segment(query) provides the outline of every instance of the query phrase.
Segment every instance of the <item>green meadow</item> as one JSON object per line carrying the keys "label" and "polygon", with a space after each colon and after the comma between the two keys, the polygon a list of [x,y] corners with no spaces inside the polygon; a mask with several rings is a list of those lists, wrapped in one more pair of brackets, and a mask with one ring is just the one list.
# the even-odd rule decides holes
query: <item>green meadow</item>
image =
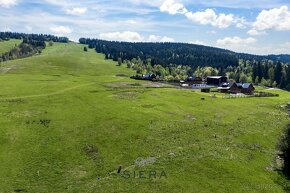
{"label": "green meadow", "polygon": [[[135,73],[124,66],[117,66],[116,62],[105,60],[103,55],[91,50],[84,52],[83,45],[72,43],[65,44],[55,43],[43,50],[41,55],[0,63],[0,193],[20,192],[37,193],[102,193],[118,192],[131,193],[142,192],[198,193],[215,192],[219,193],[260,192],[289,192],[290,183],[281,176],[275,169],[278,165],[276,157],[279,140],[289,122],[289,117],[284,107],[290,100],[289,92],[273,89],[269,92],[278,93],[280,97],[223,99],[220,93],[217,98],[211,97],[212,93],[201,93],[197,91],[177,88],[167,85],[133,80],[128,77]],[[0,41],[0,53],[5,49]]]}
{"label": "green meadow", "polygon": [[0,41],[0,55],[9,51],[17,45],[21,43],[21,40],[15,40],[13,39],[9,41]]}

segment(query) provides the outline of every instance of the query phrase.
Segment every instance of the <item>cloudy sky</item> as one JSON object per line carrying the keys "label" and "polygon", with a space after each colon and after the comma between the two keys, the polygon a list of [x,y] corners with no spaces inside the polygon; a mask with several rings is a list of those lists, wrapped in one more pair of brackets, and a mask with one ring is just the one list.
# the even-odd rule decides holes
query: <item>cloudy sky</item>
{"label": "cloudy sky", "polygon": [[0,0],[0,31],[12,31],[30,33],[47,33],[57,35],[66,36],[75,41],[82,37],[100,38],[110,40],[132,41],[175,42],[182,42],[200,44],[224,48],[240,52],[252,53],[256,54],[283,53],[290,54],[290,0],[224,0],[220,1],[216,0],[147,0],[84,0],[80,1],[72,0]]}

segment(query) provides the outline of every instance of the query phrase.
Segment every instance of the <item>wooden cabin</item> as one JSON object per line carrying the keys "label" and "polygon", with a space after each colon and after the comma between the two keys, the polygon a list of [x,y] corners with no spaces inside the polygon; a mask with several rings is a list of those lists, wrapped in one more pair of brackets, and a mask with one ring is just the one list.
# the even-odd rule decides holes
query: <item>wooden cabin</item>
{"label": "wooden cabin", "polygon": [[208,85],[215,85],[217,86],[223,84],[221,83],[226,83],[227,81],[227,77],[219,76],[208,76],[206,80]]}
{"label": "wooden cabin", "polygon": [[186,79],[186,83],[190,85],[197,84],[202,84],[203,83],[203,79],[200,77],[196,77],[192,76],[194,77],[189,77]]}
{"label": "wooden cabin", "polygon": [[251,83],[243,83],[242,85],[241,92],[245,94],[253,94],[255,90],[255,89],[254,85]]}
{"label": "wooden cabin", "polygon": [[232,83],[223,83],[217,88],[219,92],[226,93],[231,93],[235,94],[236,93],[240,93],[241,91],[241,90],[237,85],[235,82],[230,82]]}
{"label": "wooden cabin", "polygon": [[255,89],[252,83],[238,83],[232,82],[234,83],[223,83],[218,87],[218,91],[224,93],[230,93],[235,94],[239,93],[248,94],[253,94],[253,93]]}

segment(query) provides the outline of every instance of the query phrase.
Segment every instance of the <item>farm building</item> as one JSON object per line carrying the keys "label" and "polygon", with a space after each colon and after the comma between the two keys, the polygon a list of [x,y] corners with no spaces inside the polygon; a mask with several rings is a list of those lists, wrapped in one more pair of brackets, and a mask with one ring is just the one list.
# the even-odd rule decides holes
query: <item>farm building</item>
{"label": "farm building", "polygon": [[242,87],[239,86],[241,85],[237,85],[241,88],[241,92],[241,93],[248,94],[253,94],[253,93],[255,89],[254,85],[251,83],[244,83],[240,86]]}
{"label": "farm building", "polygon": [[223,83],[226,83],[227,81],[227,77],[219,76],[208,76],[207,79],[207,84],[210,85],[219,85]]}
{"label": "farm building", "polygon": [[226,93],[237,93],[241,92],[241,90],[235,82],[230,82],[232,83],[223,83],[217,88],[219,92]]}
{"label": "farm building", "polygon": [[142,75],[142,79],[145,80],[151,80],[156,79],[156,75],[154,74],[144,74],[146,75]]}
{"label": "farm building", "polygon": [[154,74],[144,74],[146,75],[138,76],[140,75],[132,76],[130,78],[138,80],[156,80],[157,76]]}
{"label": "farm building", "polygon": [[249,94],[253,94],[255,88],[252,83],[237,83],[231,82],[233,83],[223,83],[218,87],[218,91],[224,93],[234,93],[232,94],[240,93]]}
{"label": "farm building", "polygon": [[189,85],[196,84],[202,84],[203,83],[203,79],[200,77],[188,77],[186,80],[186,81]]}
{"label": "farm building", "polygon": [[211,86],[204,84],[193,84],[191,85],[192,89],[200,89],[202,93],[203,92],[210,92],[210,89],[214,87],[212,86]]}

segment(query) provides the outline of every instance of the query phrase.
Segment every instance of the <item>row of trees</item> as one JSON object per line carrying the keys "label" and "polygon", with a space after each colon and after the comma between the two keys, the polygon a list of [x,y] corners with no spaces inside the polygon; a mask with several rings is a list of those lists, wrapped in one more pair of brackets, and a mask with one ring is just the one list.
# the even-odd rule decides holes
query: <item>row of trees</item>
{"label": "row of trees", "polygon": [[99,53],[104,53],[107,60],[108,59],[112,59],[117,62],[120,57],[122,61],[127,60],[131,61],[134,58],[139,58],[145,62],[147,58],[151,58],[151,62],[152,66],[160,64],[164,67],[168,67],[172,64],[178,64],[178,65],[194,67],[200,66],[225,67],[232,65],[233,66],[238,66],[238,59],[235,55],[235,53],[227,50],[205,46],[182,43],[158,43],[140,42],[136,43],[128,42],[123,42],[107,41],[95,39],[90,39],[82,38],[78,41],[83,44],[87,44],[91,48],[95,49]]}
{"label": "row of trees", "polygon": [[209,66],[220,69],[225,68],[229,66],[239,66],[239,60],[250,61],[262,61],[266,60],[279,61],[286,63],[290,63],[290,55],[272,55],[262,56],[249,54],[237,53],[228,50],[199,45],[190,44],[182,43],[161,43],[139,42],[135,43],[129,42],[125,42],[109,41],[94,39],[81,38],[79,42],[83,44],[87,44],[91,48],[95,49],[99,53],[105,54],[106,59],[112,59],[117,62],[120,57],[123,63],[124,60],[131,60],[138,57],[144,62],[147,58],[151,58],[152,65],[156,65],[159,64],[165,67],[171,64],[183,65],[188,66],[195,68],[198,66],[202,67]]}
{"label": "row of trees", "polygon": [[225,71],[229,78],[240,82],[245,82],[245,80],[248,82],[252,82],[256,84],[260,84],[264,86],[274,87],[278,86],[277,87],[285,89],[290,90],[290,68],[289,64],[279,62],[274,62],[270,60],[257,61],[241,60],[239,66],[237,67],[228,67]]}
{"label": "row of trees", "polygon": [[18,39],[25,39],[37,41],[50,42],[48,41],[56,42],[60,42],[65,43],[69,42],[69,39],[66,37],[59,37],[51,35],[43,34],[27,34],[23,33],[9,32],[0,32],[0,40]]}
{"label": "row of trees", "polygon": [[50,42],[47,44],[52,45],[54,41],[55,42],[61,42],[65,43],[69,41],[69,39],[65,37],[59,37],[51,35],[39,34],[26,34],[22,33],[6,32],[0,32],[0,40],[9,41],[7,40],[14,39],[22,39],[22,43],[18,45],[16,45],[13,49],[8,52],[1,55],[0,58],[0,62],[19,58],[28,57],[41,52],[46,46],[46,42]]}
{"label": "row of trees", "polygon": [[40,41],[32,40],[25,39],[21,44],[17,45],[11,50],[10,51],[5,53],[0,56],[0,62],[1,62],[14,59],[28,57],[38,53],[41,53],[42,49],[43,49],[46,47],[46,43],[44,41]]}
{"label": "row of trees", "polygon": [[[157,64],[153,65],[151,60],[149,57],[147,60],[143,61],[138,57],[137,58],[133,58],[130,62],[130,60],[124,60],[124,63],[128,66],[126,67],[131,68],[136,71],[137,74],[144,74],[151,73],[157,75],[159,79],[164,80],[182,80],[186,78],[191,74],[193,73],[192,69],[190,66],[186,66],[178,65],[171,64],[165,67],[161,66],[163,65]],[[121,60],[119,57],[118,63],[119,65],[123,63],[121,63]]]}
{"label": "row of trees", "polygon": [[[162,80],[183,80],[190,76],[197,76],[205,78],[208,76],[215,76],[217,75],[226,76],[232,81],[245,83],[246,82],[252,82],[260,85],[272,87],[277,87],[289,90],[290,92],[290,66],[284,63],[269,61],[271,60],[258,61],[240,60],[238,66],[229,66],[226,68],[216,68],[208,66],[204,67],[199,67],[193,68],[189,66],[186,66],[170,64],[171,65],[165,67],[159,64],[153,65],[150,58],[143,61],[138,57],[131,60],[125,60],[124,62],[128,68],[131,68],[136,71],[137,74],[143,74],[152,73],[158,76]],[[118,62],[121,66],[121,58],[119,58]]]}
{"label": "row of trees", "polygon": [[231,79],[237,82],[253,82],[257,84],[261,84],[267,86],[277,86],[281,88],[290,90],[290,77],[289,69],[290,57],[289,55],[274,55],[262,56],[237,53],[222,49],[190,44],[178,43],[134,43],[126,42],[106,41],[102,40],[81,38],[80,43],[85,44],[94,49],[99,53],[105,54],[105,59],[112,59],[120,64],[125,63],[130,68],[136,70],[137,74],[153,73],[157,75],[162,79],[169,80],[179,80],[192,75],[200,76],[217,75],[227,76]]}

